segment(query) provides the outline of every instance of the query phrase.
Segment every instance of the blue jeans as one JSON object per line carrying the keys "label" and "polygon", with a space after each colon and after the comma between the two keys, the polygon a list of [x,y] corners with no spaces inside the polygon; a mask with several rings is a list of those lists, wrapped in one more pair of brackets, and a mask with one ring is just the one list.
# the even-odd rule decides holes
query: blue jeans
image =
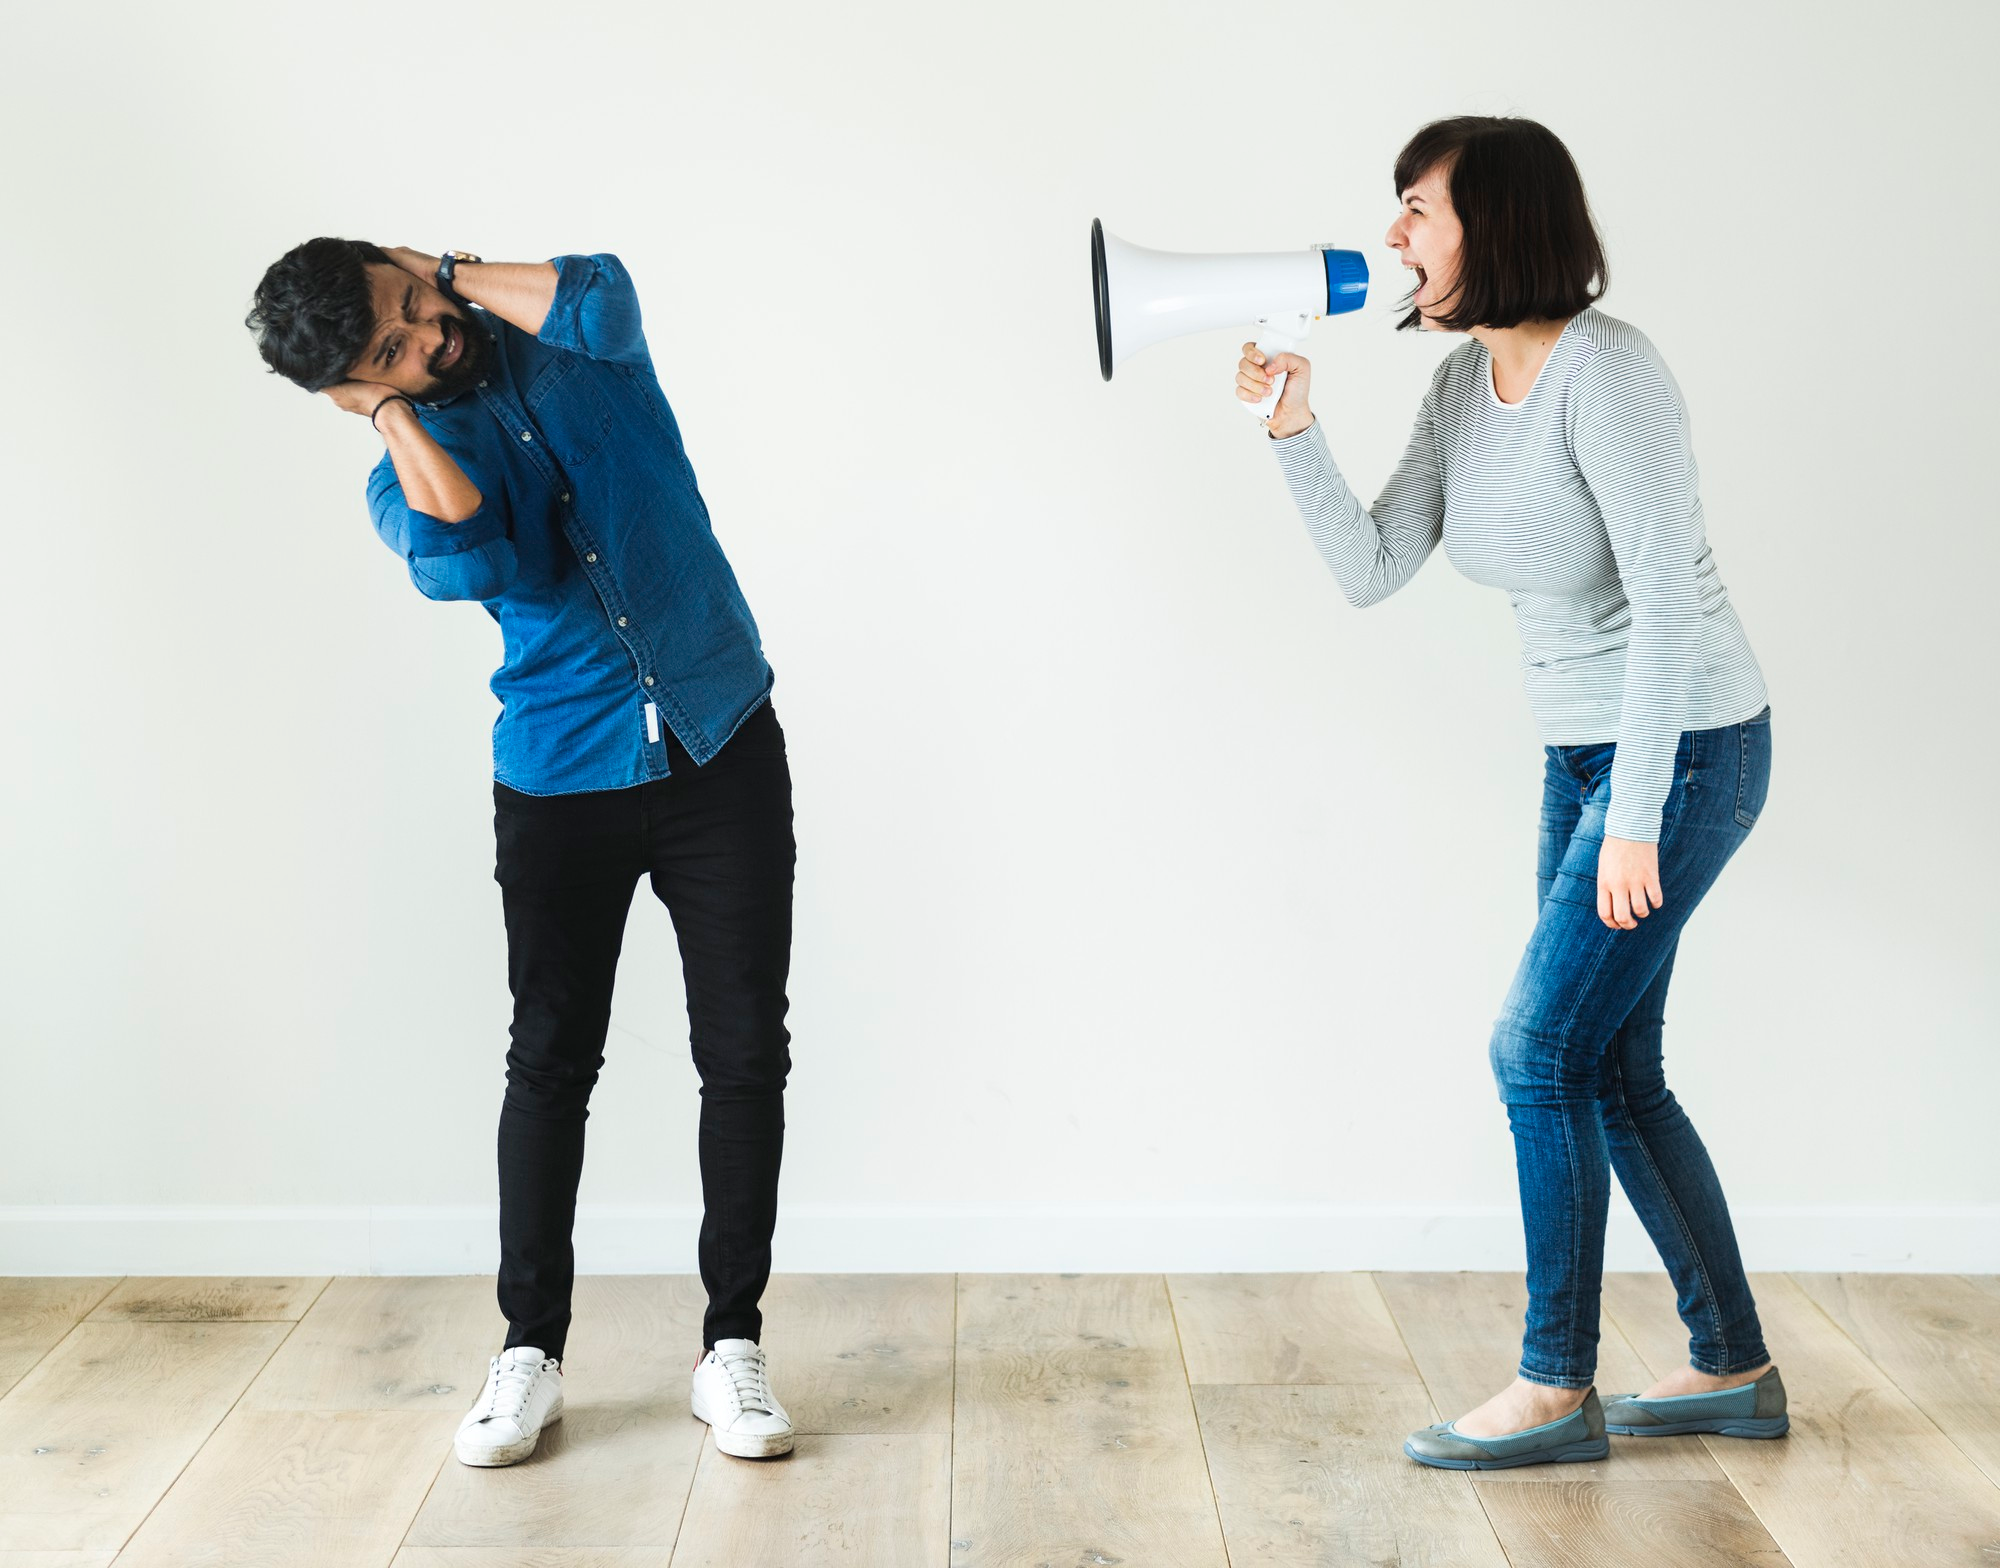
{"label": "blue jeans", "polygon": [[1528,1308],[1520,1376],[1567,1389],[1594,1382],[1610,1169],[1616,1173],[1675,1283],[1694,1368],[1720,1377],[1752,1369],[1768,1358],[1725,1201],[1706,1148],[1665,1083],[1662,1065],[1664,1005],[1681,930],[1764,808],[1771,762],[1769,708],[1745,723],[1683,733],[1663,814],[1658,863],[1665,904],[1627,932],[1598,918],[1596,872],[1609,799],[1614,742],[1547,748],[1538,866],[1540,916],[1491,1040],[1491,1062],[1512,1128],[1527,1246]]}

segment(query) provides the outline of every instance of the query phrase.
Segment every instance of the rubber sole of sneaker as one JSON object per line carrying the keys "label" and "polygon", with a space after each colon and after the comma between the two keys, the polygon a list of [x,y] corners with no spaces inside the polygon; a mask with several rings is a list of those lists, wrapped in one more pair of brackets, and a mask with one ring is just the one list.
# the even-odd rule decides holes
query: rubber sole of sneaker
{"label": "rubber sole of sneaker", "polygon": [[1639,1427],[1606,1423],[1607,1432],[1623,1436],[1644,1437],[1696,1434],[1723,1435],[1755,1439],[1771,1439],[1784,1436],[1790,1427],[1788,1413],[1766,1418],[1713,1418]]}
{"label": "rubber sole of sneaker", "polygon": [[559,1403],[551,1410],[535,1434],[511,1444],[495,1446],[465,1445],[455,1439],[453,1452],[460,1463],[475,1467],[503,1467],[517,1463],[531,1456],[537,1447],[541,1433],[562,1419],[562,1407]]}
{"label": "rubber sole of sneaker", "polygon": [[721,1429],[699,1401],[692,1401],[691,1408],[694,1416],[709,1426],[718,1451],[733,1457],[756,1459],[781,1457],[793,1451],[794,1437],[790,1430],[774,1434],[728,1434]]}
{"label": "rubber sole of sneaker", "polygon": [[1517,1455],[1480,1460],[1470,1459],[1450,1459],[1421,1455],[1407,1442],[1404,1449],[1406,1455],[1421,1464],[1431,1467],[1458,1470],[1494,1470],[1520,1467],[1537,1464],[1592,1462],[1608,1458],[1609,1444],[1604,1438],[1552,1451],[1534,1451]]}

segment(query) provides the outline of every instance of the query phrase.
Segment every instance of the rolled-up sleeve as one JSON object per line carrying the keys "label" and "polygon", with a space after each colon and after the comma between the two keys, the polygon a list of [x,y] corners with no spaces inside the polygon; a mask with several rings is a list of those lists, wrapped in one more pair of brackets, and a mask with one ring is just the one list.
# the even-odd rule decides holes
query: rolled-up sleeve
{"label": "rolled-up sleeve", "polygon": [[493,490],[467,471],[483,495],[480,508],[464,520],[451,524],[408,505],[391,461],[385,456],[370,476],[367,492],[372,523],[383,542],[405,560],[414,585],[429,598],[440,600],[487,600],[502,594],[512,581],[518,564],[514,548],[507,536],[505,511]]}
{"label": "rolled-up sleeve", "polygon": [[556,292],[537,337],[550,346],[598,359],[651,368],[650,354],[643,334],[638,296],[629,273],[615,255],[604,253],[588,255],[567,255],[550,258],[558,273]]}

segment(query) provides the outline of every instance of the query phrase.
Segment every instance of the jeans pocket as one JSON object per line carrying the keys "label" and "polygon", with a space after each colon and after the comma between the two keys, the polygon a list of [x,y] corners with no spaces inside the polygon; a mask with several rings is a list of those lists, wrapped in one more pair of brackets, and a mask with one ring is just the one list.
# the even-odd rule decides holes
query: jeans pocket
{"label": "jeans pocket", "polygon": [[1740,748],[1740,762],[1735,817],[1737,824],[1744,829],[1752,828],[1760,817],[1768,794],[1771,753],[1770,711],[1767,706],[1759,715],[1737,726]]}

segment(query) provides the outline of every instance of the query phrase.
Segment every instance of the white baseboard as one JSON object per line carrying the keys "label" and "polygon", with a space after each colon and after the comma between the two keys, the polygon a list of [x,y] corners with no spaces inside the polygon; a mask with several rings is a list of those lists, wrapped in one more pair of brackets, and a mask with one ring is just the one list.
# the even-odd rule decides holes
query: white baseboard
{"label": "white baseboard", "polygon": [[[786,1205],[776,1234],[776,1265],[783,1272],[1069,1272],[1405,1270],[1518,1270],[1524,1265],[1519,1219],[1515,1208],[1370,1205],[935,1205]],[[0,1206],[0,1275],[250,1275],[491,1273],[497,1262],[496,1211],[488,1206],[210,1207]],[[1745,1207],[1734,1214],[1742,1250],[1752,1270],[2000,1272],[2000,1206]],[[693,1273],[698,1212],[690,1205],[583,1206],[576,1231],[579,1271],[593,1273]],[[1650,1270],[1658,1260],[1630,1210],[1615,1202],[1607,1242],[1607,1267]]]}

